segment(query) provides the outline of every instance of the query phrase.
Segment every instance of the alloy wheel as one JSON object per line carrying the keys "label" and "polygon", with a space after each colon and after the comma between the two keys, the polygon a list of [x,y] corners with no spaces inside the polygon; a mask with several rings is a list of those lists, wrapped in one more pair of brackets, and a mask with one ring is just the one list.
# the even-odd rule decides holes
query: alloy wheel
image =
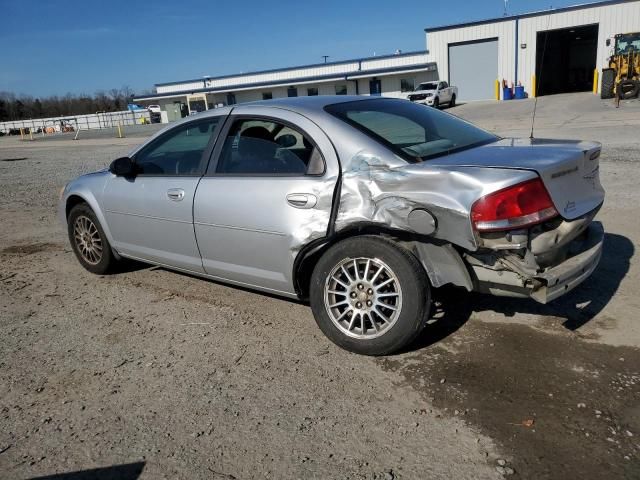
{"label": "alloy wheel", "polygon": [[360,339],[372,339],[384,334],[395,324],[402,309],[402,291],[398,278],[388,265],[379,259],[375,258],[358,257],[344,259],[335,266],[326,279],[324,290],[324,297],[325,307],[333,323],[347,336]]}
{"label": "alloy wheel", "polygon": [[82,215],[76,218],[74,222],[74,230],[73,230],[75,242],[77,249],[84,261],[92,265],[98,264],[102,260],[103,249],[102,240],[99,232],[96,226],[92,220],[86,216]]}

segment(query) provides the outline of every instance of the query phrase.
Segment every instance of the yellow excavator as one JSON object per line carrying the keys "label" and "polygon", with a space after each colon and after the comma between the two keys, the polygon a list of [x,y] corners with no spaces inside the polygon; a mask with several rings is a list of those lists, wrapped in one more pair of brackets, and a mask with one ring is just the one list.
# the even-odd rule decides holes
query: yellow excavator
{"label": "yellow excavator", "polygon": [[[634,33],[618,34],[613,37],[615,42],[613,54],[608,61],[608,68],[603,69],[602,73],[601,96],[603,99],[615,97],[618,93],[617,88],[621,89],[623,99],[636,98],[640,91],[640,32]],[[610,39],[607,39],[607,46],[610,46]]]}

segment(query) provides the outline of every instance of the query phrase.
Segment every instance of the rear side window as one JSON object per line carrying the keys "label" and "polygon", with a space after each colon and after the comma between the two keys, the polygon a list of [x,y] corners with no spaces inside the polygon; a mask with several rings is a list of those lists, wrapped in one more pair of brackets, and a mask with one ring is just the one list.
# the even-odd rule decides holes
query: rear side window
{"label": "rear side window", "polygon": [[211,118],[189,123],[171,130],[159,138],[144,149],[135,155],[135,161],[139,174],[145,175],[182,175],[187,176],[200,174],[202,156],[219,121],[219,117]]}
{"label": "rear side window", "polygon": [[456,117],[432,108],[406,101],[387,99],[376,99],[341,103],[324,107],[327,111],[380,142],[408,161],[413,162],[421,161],[497,141],[498,137]]}
{"label": "rear side window", "polygon": [[299,130],[288,125],[268,120],[247,119],[236,121],[232,126],[225,140],[219,159],[216,172],[221,174],[262,175],[321,175],[324,171],[324,161],[317,147]]}

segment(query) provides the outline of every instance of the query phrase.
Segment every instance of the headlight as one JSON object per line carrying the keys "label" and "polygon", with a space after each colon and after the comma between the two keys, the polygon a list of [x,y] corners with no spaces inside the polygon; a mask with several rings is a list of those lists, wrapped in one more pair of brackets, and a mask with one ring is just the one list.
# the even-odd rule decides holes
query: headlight
{"label": "headlight", "polygon": [[431,97],[434,95],[432,93],[428,93],[427,95],[426,93],[426,97]]}

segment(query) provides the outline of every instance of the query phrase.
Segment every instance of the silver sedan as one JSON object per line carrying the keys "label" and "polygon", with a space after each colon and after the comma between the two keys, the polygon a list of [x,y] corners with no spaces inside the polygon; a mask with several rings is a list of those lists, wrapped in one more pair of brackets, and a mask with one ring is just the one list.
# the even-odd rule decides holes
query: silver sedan
{"label": "silver sedan", "polygon": [[592,221],[605,197],[599,179],[600,144],[589,142],[499,138],[449,114],[403,100],[365,97],[323,96],[274,100],[211,110],[169,126],[106,169],[72,180],[62,192],[58,214],[67,226],[70,242],[80,263],[91,272],[103,274],[113,270],[121,259],[133,259],[223,282],[308,301],[320,329],[337,345],[360,354],[381,355],[396,351],[411,342],[423,328],[429,316],[433,289],[447,284],[495,295],[527,297],[545,304],[577,286],[593,272],[600,258],[604,233],[600,223]]}

